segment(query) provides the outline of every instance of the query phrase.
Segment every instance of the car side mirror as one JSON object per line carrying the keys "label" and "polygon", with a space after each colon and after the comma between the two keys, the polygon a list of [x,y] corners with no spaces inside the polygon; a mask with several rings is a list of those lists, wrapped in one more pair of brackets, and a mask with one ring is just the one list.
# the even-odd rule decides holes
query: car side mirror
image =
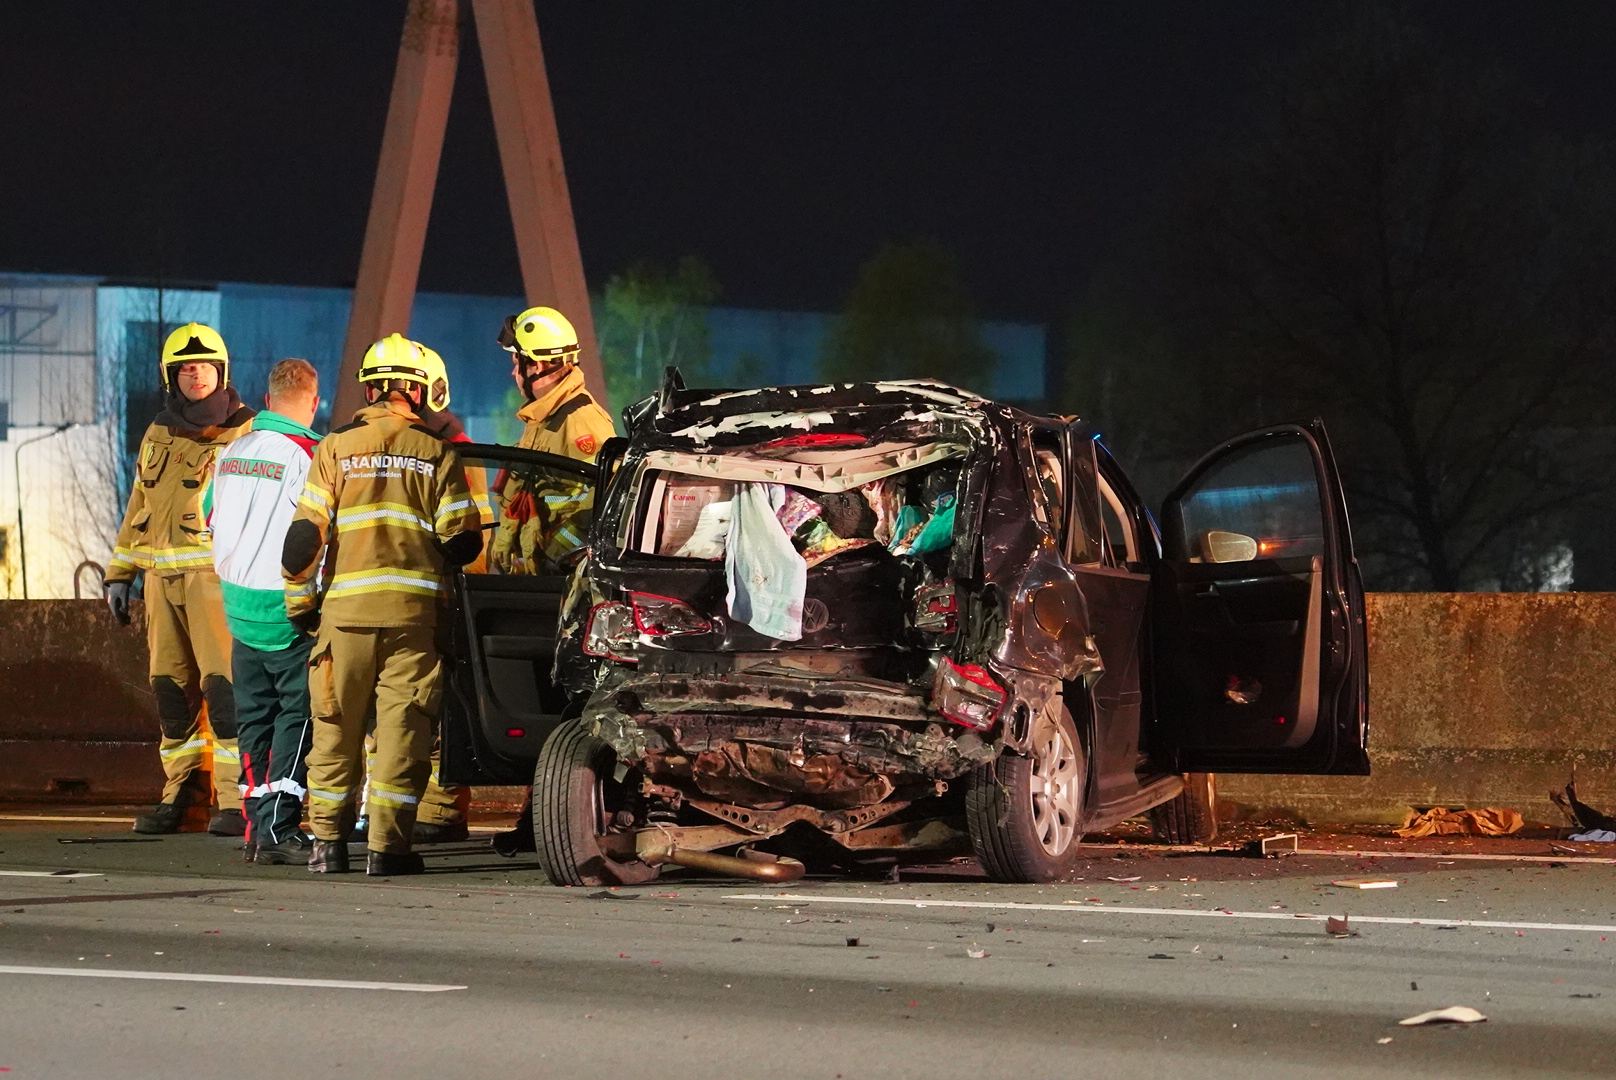
{"label": "car side mirror", "polygon": [[1208,563],[1235,563],[1255,560],[1258,554],[1258,543],[1254,538],[1242,534],[1221,530],[1208,530],[1203,536],[1201,545],[1204,561]]}

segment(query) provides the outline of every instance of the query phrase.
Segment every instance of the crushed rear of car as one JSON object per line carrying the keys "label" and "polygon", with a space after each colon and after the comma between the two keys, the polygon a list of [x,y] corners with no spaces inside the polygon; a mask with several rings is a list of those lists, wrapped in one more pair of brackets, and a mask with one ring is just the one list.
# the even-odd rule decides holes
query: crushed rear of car
{"label": "crushed rear of car", "polygon": [[[920,848],[952,853],[970,850],[966,787],[993,783],[991,765],[1007,744],[1024,746],[1035,701],[1011,700],[1025,661],[1007,630],[1028,587],[1036,591],[1043,534],[1023,479],[1037,472],[1015,458],[1016,411],[941,383],[898,382],[714,393],[669,388],[637,409],[622,458],[603,462],[605,490],[598,502],[589,562],[566,606],[558,660],[563,683],[584,701],[571,736],[559,731],[545,751],[559,760],[535,792],[541,858],[558,881],[636,880],[671,848],[712,849],[794,833],[821,857]],[[585,764],[599,772],[603,749],[611,761],[611,790],[601,797],[598,861],[577,821],[572,772]],[[1081,634],[1032,663],[1047,670],[1034,697],[1101,669],[1092,640]],[[1051,826],[1075,831],[1080,807],[1067,798],[1062,821]],[[1075,612],[1049,610],[1043,617],[1071,622]],[[1081,759],[1068,745],[1068,774]]]}

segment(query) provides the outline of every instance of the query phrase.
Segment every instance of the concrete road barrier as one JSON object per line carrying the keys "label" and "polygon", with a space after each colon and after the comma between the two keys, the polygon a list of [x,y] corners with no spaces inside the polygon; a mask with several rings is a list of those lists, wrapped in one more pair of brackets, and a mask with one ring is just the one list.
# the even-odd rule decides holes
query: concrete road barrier
{"label": "concrete road barrier", "polygon": [[54,798],[154,802],[161,794],[163,778],[157,755],[158,722],[148,682],[143,603],[131,604],[132,624],[122,628],[111,619],[104,604],[96,600],[0,600],[0,774],[0,797],[32,799]]}
{"label": "concrete road barrier", "polygon": [[1368,598],[1372,777],[1307,777],[1219,776],[1219,794],[1248,814],[1265,814],[1282,807],[1311,822],[1357,822],[1393,820],[1408,806],[1514,807],[1530,822],[1560,824],[1563,818],[1546,797],[1548,790],[1563,787],[1576,765],[1583,802],[1616,813],[1616,593],[1515,594],[1371,594]]}
{"label": "concrete road barrier", "polygon": [[[1368,605],[1371,672],[1371,778],[1220,776],[1220,794],[1238,814],[1263,815],[1279,810],[1317,823],[1393,820],[1408,806],[1512,806],[1533,822],[1556,823],[1562,820],[1545,795],[1565,783],[1575,763],[1584,801],[1616,814],[1616,594],[1371,594]],[[134,625],[118,628],[98,601],[0,601],[0,798],[67,796],[139,801],[155,798],[162,784],[156,751],[157,721],[147,685],[143,607],[133,604]]]}

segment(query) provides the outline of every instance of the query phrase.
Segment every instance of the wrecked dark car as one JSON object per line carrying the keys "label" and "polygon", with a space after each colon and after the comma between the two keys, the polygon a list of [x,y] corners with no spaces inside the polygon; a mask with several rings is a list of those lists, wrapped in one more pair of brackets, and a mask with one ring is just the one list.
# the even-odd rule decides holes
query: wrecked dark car
{"label": "wrecked dark car", "polygon": [[1367,669],[1362,590],[1331,447],[1319,422],[1255,431],[1220,446],[1189,471],[1155,519],[1083,420],[1032,415],[935,381],[726,390],[686,390],[672,372],[661,393],[624,413],[629,435],[605,446],[596,467],[508,447],[467,447],[468,464],[486,470],[496,494],[510,471],[590,487],[595,494],[586,555],[569,576],[463,573],[442,741],[447,782],[533,785],[533,820],[541,864],[556,884],[643,883],[670,862],[788,881],[804,862],[851,868],[881,858],[973,854],[997,881],[1057,880],[1078,857],[1082,836],[1147,811],[1171,840],[1190,840],[1207,819],[1205,788],[1186,789],[1185,775],[1224,772],[1367,774]]}

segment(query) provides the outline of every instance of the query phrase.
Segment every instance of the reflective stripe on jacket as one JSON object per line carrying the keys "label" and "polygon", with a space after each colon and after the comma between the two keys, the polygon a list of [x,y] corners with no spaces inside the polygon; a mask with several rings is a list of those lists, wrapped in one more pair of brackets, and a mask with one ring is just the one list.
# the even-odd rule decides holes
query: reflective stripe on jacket
{"label": "reflective stripe on jacket", "polygon": [[106,576],[107,581],[131,581],[142,569],[170,574],[212,569],[211,534],[202,505],[213,476],[213,466],[219,451],[249,430],[254,412],[243,406],[222,426],[199,432],[183,431],[153,423],[142,438],[134,482]]}
{"label": "reflective stripe on jacket", "polygon": [[[391,401],[362,409],[350,425],[333,431],[318,447],[291,528],[308,521],[318,532],[318,549],[308,566],[285,573],[287,614],[294,617],[319,607],[323,623],[336,626],[387,627],[434,623],[439,598],[447,588],[447,570],[438,545],[461,533],[480,531],[480,519],[457,453],[425,427],[403,406]],[[319,551],[325,551],[323,602],[321,592]]]}

